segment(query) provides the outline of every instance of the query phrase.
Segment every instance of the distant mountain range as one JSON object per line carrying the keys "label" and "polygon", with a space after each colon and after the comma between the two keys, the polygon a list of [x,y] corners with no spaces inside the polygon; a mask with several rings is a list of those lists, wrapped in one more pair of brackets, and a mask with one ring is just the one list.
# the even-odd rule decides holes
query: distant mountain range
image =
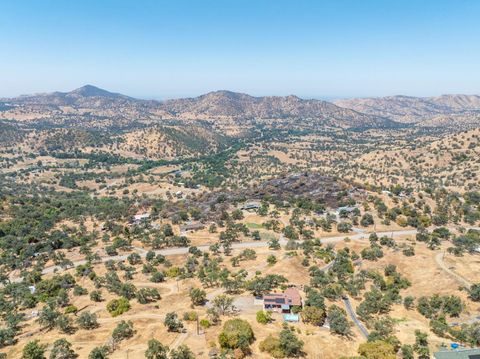
{"label": "distant mountain range", "polygon": [[444,95],[437,97],[422,97],[396,96],[373,98],[368,98],[346,99],[334,101],[335,104],[341,107],[352,109],[365,114],[389,118],[397,122],[410,123],[418,123],[426,125],[444,124],[450,122],[471,122],[480,124],[480,96],[476,95]]}
{"label": "distant mountain range", "polygon": [[[227,120],[240,121],[269,120],[282,122],[295,121],[296,126],[305,122],[312,126],[326,125],[347,128],[397,127],[400,123],[430,126],[453,126],[457,125],[480,126],[480,96],[472,95],[446,95],[438,97],[420,97],[396,96],[377,98],[343,99],[332,102],[312,99],[302,99],[296,96],[278,96],[256,97],[241,93],[226,91],[211,92],[197,97],[160,101],[152,101],[142,100],[104,90],[91,85],[87,85],[70,92],[57,92],[24,96],[1,100],[4,104],[8,103],[16,108],[21,107],[23,115],[30,110],[40,114],[44,113],[43,119],[49,116],[59,116],[65,113],[72,115],[77,110],[77,115],[83,114],[107,116],[116,114],[137,119],[159,120],[163,119],[202,120],[218,121]],[[5,106],[0,109],[1,118],[15,117],[15,112],[7,111]]]}

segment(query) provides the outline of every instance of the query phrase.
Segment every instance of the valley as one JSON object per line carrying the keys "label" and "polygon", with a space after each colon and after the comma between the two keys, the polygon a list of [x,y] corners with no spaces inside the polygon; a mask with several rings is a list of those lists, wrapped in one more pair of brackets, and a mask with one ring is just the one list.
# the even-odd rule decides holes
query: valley
{"label": "valley", "polygon": [[[325,101],[287,97],[256,97],[222,90],[197,97],[163,101],[141,100],[88,85],[72,91],[0,99],[0,352],[6,358],[20,358],[28,345],[39,347],[50,354],[63,344],[82,358],[173,358],[359,358],[424,358],[453,342],[465,347],[480,346],[480,257],[480,102],[477,96],[451,95],[432,98],[395,97]],[[270,296],[297,296],[301,298],[300,304],[269,307],[266,300]]]}

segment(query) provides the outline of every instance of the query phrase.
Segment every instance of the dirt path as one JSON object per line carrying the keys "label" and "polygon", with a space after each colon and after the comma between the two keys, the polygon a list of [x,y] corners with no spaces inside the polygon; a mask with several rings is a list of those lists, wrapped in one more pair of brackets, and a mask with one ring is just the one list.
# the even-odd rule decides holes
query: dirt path
{"label": "dirt path", "polygon": [[115,323],[119,322],[124,321],[139,319],[156,319],[164,321],[165,315],[156,314],[152,313],[138,313],[136,314],[130,314],[132,315],[125,314],[117,317],[105,318],[98,318],[97,322],[101,324],[110,323]]}
{"label": "dirt path", "polygon": [[175,339],[169,347],[170,350],[176,349],[177,348],[186,340],[189,335],[189,333],[187,332],[183,332],[175,338]]}
{"label": "dirt path", "polygon": [[435,256],[435,261],[438,266],[458,282],[469,289],[472,284],[473,283],[471,283],[463,277],[456,273],[452,270],[445,264],[444,259],[445,252],[442,251]]}

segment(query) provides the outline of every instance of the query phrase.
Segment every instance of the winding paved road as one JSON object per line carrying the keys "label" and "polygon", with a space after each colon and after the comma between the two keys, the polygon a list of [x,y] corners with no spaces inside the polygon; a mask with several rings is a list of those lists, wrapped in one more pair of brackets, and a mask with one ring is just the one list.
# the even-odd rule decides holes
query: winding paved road
{"label": "winding paved road", "polygon": [[351,318],[356,326],[357,326],[361,333],[365,338],[368,338],[369,333],[365,327],[359,320],[357,316],[355,311],[352,306],[350,300],[347,296],[346,296],[342,298],[348,313]]}
{"label": "winding paved road", "polygon": [[[347,237],[352,240],[356,240],[367,239],[371,233],[363,232],[355,234],[321,238],[322,243],[327,244],[335,243],[343,241]],[[268,247],[268,241],[252,241],[250,242],[240,242],[232,244],[232,249],[261,248]],[[166,256],[188,254],[188,247],[177,247],[173,248],[170,248],[155,250],[155,254],[160,254]],[[417,230],[404,230],[394,231],[376,232],[378,236],[384,236],[395,237],[407,235],[413,235],[417,233]],[[103,263],[111,260],[116,261],[125,261],[131,253],[119,255],[102,257],[100,261]],[[65,270],[65,269],[58,265],[45,268],[42,272],[42,274],[48,274]],[[147,250],[137,247],[133,247],[133,250],[142,257],[146,257]],[[87,263],[85,259],[72,262],[74,267]],[[197,247],[200,250],[205,252],[209,250],[210,245],[202,245]],[[287,240],[282,236],[279,241],[282,246],[287,245]],[[15,278],[11,278],[12,282],[16,282],[21,281],[21,278],[17,277]]]}
{"label": "winding paved road", "polygon": [[[362,232],[351,235],[346,234],[341,236],[337,236],[321,238],[321,242],[325,244],[337,243],[342,241],[347,237],[352,240],[368,239],[370,232]],[[260,248],[269,246],[267,241],[252,241],[250,242],[240,242],[231,244],[233,249]],[[188,247],[176,247],[174,248],[170,248],[158,250],[154,250],[155,254],[160,254],[166,256],[188,254]],[[407,235],[414,235],[418,232],[415,228],[410,230],[386,231],[375,233],[379,236],[397,237]],[[124,261],[131,253],[121,255],[102,257],[100,262],[106,262],[110,260],[117,261]],[[61,271],[66,269],[57,265],[55,266],[47,267],[42,272],[42,274],[48,274],[57,271]],[[137,247],[133,247],[134,251],[142,257],[146,257],[147,250]],[[208,251],[210,246],[211,245],[202,245],[197,247],[200,251]],[[73,266],[75,267],[86,263],[86,260],[73,261]],[[282,246],[286,245],[287,241],[282,235],[279,241]],[[10,279],[14,282],[22,281],[20,277]],[[471,229],[480,230],[480,227],[469,227],[466,229]]]}

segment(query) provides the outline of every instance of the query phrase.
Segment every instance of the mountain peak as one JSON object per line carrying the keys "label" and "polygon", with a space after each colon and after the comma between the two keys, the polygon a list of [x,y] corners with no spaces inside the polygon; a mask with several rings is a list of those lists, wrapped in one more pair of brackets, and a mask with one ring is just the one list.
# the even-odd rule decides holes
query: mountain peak
{"label": "mountain peak", "polygon": [[113,93],[108,91],[89,84],[88,84],[70,92],[69,95],[75,95],[85,97],[100,97],[117,98],[121,97],[122,98],[127,98],[127,96],[117,93]]}

